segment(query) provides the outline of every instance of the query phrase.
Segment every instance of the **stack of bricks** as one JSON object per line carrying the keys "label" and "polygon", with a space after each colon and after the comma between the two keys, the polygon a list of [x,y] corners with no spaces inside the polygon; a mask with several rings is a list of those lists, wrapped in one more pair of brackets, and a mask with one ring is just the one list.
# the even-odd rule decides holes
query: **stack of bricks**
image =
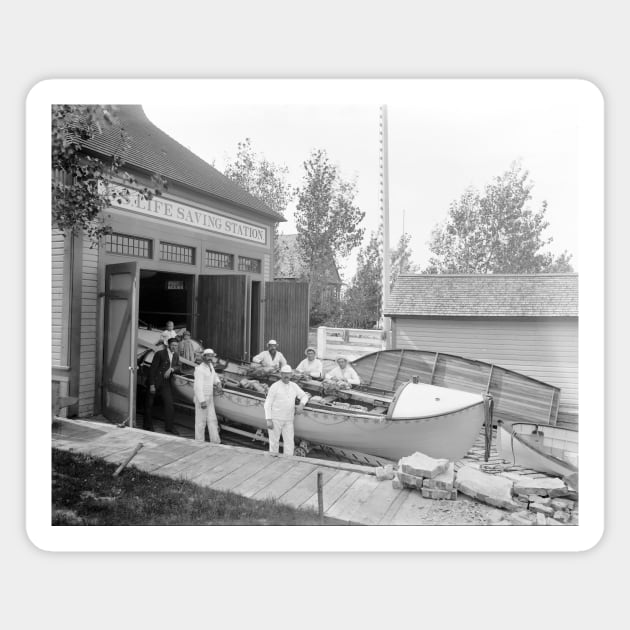
{"label": "stack of bricks", "polygon": [[398,469],[392,482],[393,487],[397,489],[408,488],[419,490],[426,499],[441,499],[456,500],[458,491],[454,488],[455,474],[454,464],[445,459],[435,459],[418,452],[412,455],[401,459],[398,463]]}

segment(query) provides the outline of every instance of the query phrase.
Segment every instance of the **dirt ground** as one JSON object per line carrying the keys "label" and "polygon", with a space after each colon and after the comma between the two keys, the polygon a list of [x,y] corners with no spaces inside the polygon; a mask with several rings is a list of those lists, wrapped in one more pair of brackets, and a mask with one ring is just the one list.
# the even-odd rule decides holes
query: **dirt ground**
{"label": "dirt ground", "polygon": [[507,512],[503,510],[495,508],[460,494],[460,498],[455,501],[435,501],[429,500],[430,504],[426,509],[426,525],[489,525],[499,521],[507,516]]}

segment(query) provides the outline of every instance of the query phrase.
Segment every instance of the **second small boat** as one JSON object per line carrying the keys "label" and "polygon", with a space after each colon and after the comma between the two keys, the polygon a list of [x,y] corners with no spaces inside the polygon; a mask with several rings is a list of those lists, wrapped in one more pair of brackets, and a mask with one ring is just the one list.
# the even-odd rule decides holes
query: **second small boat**
{"label": "second small boat", "polygon": [[565,479],[577,491],[578,473],[578,430],[546,425],[542,426],[534,423],[515,423],[510,425],[500,421],[497,424],[497,449],[499,456],[508,461],[518,465]]}

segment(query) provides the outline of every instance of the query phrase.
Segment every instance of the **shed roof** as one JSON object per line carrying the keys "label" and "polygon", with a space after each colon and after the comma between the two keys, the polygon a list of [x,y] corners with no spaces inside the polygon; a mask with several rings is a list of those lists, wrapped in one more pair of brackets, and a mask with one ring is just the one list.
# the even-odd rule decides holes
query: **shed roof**
{"label": "shed roof", "polygon": [[230,202],[276,221],[286,220],[259,199],[243,189],[231,180],[160,129],[148,119],[141,105],[117,105],[115,111],[117,122],[83,143],[87,149],[105,155],[110,155],[120,148],[120,126],[128,133],[130,144],[122,159],[128,164],[165,177],[169,181],[176,182],[191,187],[218,199]]}
{"label": "shed roof", "polygon": [[[301,258],[298,243],[298,234],[286,234],[277,236],[277,269],[275,274],[275,278],[280,279],[298,279],[304,276],[306,271],[304,262]],[[341,279],[337,268],[331,255],[322,260],[320,266],[324,273],[325,279],[328,283],[335,284],[341,284]]]}
{"label": "shed roof", "polygon": [[578,317],[578,273],[573,273],[552,274],[430,275],[399,275],[384,311],[386,316],[479,317]]}

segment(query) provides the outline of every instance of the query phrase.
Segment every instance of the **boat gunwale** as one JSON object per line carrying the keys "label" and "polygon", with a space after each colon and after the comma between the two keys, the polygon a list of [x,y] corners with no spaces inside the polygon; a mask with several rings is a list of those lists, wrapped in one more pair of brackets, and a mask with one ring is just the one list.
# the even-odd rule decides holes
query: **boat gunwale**
{"label": "boat gunwale", "polygon": [[579,430],[571,427],[560,427],[556,425],[549,424],[538,422],[519,421],[509,422],[504,421],[499,419],[496,423],[504,424],[508,424],[512,427],[520,425],[529,426],[535,426],[538,430],[538,427],[545,428],[550,428],[556,430],[565,431],[579,435]]}
{"label": "boat gunwale", "polygon": [[[352,419],[357,418],[372,421],[377,420],[384,424],[386,423],[409,422],[420,422],[453,415],[477,406],[485,404],[483,400],[470,404],[470,405],[441,413],[423,416],[412,416],[397,418],[390,418],[387,414],[379,413],[363,412],[352,409],[345,409],[330,407],[316,402],[307,407],[306,410],[315,412],[348,416]],[[265,400],[265,394],[232,386],[224,386],[225,393],[227,392],[262,402]],[[192,380],[190,376],[182,374],[174,374],[173,376],[191,384]]]}

